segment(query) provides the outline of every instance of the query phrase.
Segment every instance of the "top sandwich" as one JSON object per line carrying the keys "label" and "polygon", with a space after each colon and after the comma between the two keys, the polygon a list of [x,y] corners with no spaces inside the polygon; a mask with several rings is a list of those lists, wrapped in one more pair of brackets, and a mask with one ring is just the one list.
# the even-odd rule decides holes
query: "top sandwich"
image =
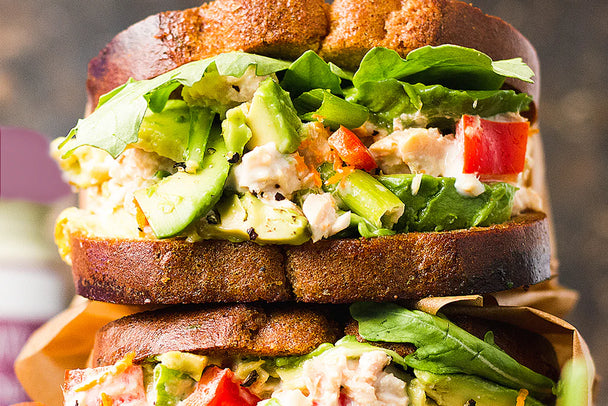
{"label": "top sandwich", "polygon": [[415,1],[375,4],[371,2],[335,1],[331,7],[321,2],[249,2],[217,0],[199,8],[153,16],[120,33],[89,65],[89,107],[96,106],[66,137],[55,142],[55,153],[69,181],[81,191],[81,209],[67,209],[58,220],[57,239],[62,255],[73,264],[78,293],[96,300],[129,303],[170,303],[296,299],[309,302],[345,302],[491,292],[539,282],[549,277],[549,239],[539,191],[534,189],[534,145],[538,143],[534,125],[536,88],[531,85],[537,63],[533,47],[511,26],[459,1]]}

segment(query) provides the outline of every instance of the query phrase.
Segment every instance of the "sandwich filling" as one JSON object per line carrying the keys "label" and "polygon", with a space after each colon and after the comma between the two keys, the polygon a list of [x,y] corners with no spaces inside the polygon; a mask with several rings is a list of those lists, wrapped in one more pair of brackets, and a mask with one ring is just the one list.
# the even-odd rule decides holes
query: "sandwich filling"
{"label": "sandwich filling", "polygon": [[526,209],[541,210],[540,197],[530,188],[532,165],[527,141],[536,131],[524,116],[532,100],[528,95],[501,88],[507,76],[529,81],[534,74],[520,59],[493,61],[478,50],[446,45],[420,48],[403,59],[394,51],[377,47],[368,52],[355,73],[347,72],[308,51],[293,63],[244,53],[230,53],[187,64],[150,80],[131,81],[102,97],[96,110],[76,126],[67,137],[56,140],[51,148],[67,179],[81,194],[81,209],[69,208],[59,217],[56,238],[64,258],[69,258],[69,234],[110,238],[184,238],[192,242],[210,238],[266,244],[296,244],[328,238],[371,237],[414,231],[443,231],[502,223]]}
{"label": "sandwich filling", "polygon": [[[358,322],[361,342],[354,336],[346,336],[334,344],[325,343],[309,354],[299,356],[275,357],[229,356],[225,354],[205,355],[174,351],[150,357],[137,364],[133,362],[135,354],[131,353],[114,365],[68,372],[63,389],[66,406],[138,404],[143,405],[257,405],[274,406],[411,405],[415,406],[510,405],[541,405],[552,399],[553,381],[519,364],[494,344],[490,332],[483,341],[471,335],[443,318],[389,304],[360,304],[351,306],[351,313]],[[417,349],[405,356],[384,347],[388,343],[413,343]]]}

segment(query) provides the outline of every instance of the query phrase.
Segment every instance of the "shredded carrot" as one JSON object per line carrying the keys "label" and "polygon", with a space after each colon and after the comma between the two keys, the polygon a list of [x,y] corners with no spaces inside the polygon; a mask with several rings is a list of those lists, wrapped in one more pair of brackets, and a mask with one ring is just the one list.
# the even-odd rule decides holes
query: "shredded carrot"
{"label": "shredded carrot", "polygon": [[345,166],[347,167],[342,167],[337,170],[336,173],[329,178],[326,183],[331,185],[342,181],[356,169],[355,167],[351,166]]}
{"label": "shredded carrot", "polygon": [[537,128],[529,128],[528,135],[531,136],[539,133],[541,131]]}
{"label": "shredded carrot", "polygon": [[111,406],[113,405],[113,401],[111,397],[106,394],[107,393],[102,392],[101,394],[102,406]]}
{"label": "shredded carrot", "polygon": [[75,392],[80,392],[88,390],[102,383],[111,376],[115,376],[123,372],[131,366],[133,365],[133,361],[135,357],[135,352],[129,352],[124,358],[120,360],[98,378],[88,382],[82,384],[74,389]]}
{"label": "shredded carrot", "polygon": [[524,406],[525,404],[526,399],[529,393],[529,391],[525,389],[520,389],[519,393],[518,393],[516,406]]}

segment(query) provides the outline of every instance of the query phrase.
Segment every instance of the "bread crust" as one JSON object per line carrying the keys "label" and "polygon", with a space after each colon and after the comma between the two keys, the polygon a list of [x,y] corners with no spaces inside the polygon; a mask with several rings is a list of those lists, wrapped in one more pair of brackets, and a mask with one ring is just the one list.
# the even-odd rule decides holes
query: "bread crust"
{"label": "bread crust", "polygon": [[137,80],[148,79],[192,61],[231,51],[243,51],[281,58],[294,59],[309,49],[317,50],[329,29],[328,18],[329,6],[322,0],[220,0],[182,11],[170,11],[153,15],[131,26],[114,37],[98,55],[89,62],[87,85],[87,112],[91,112],[96,105],[100,96],[123,84],[131,77]]}
{"label": "bread crust", "polygon": [[323,311],[310,308],[297,307],[293,305],[279,307],[236,304],[216,306],[181,306],[134,314],[114,321],[106,325],[97,333],[92,355],[93,367],[111,365],[124,357],[128,353],[134,351],[136,363],[150,356],[173,351],[181,351],[202,354],[228,354],[232,356],[279,356],[307,354],[323,343],[334,342],[341,337],[342,331],[337,322],[325,316]]}
{"label": "bread crust", "polygon": [[537,76],[534,84],[507,79],[507,84],[521,91],[531,94],[537,104],[540,91],[538,58],[535,50],[528,40],[511,25],[496,17],[486,15],[472,5],[455,0],[335,0],[331,6],[322,0],[216,0],[196,8],[153,15],[135,24],[118,34],[89,64],[87,86],[88,99],[87,112],[92,111],[101,95],[124,83],[131,77],[138,80],[149,79],[185,63],[225,52],[238,50],[292,60],[308,49],[318,52],[327,60],[347,69],[354,69],[367,51],[374,46],[382,46],[394,49],[403,56],[414,49],[427,45],[453,44],[475,48],[498,60],[520,57],[533,69]]}
{"label": "bread crust", "polygon": [[261,246],[250,242],[238,243],[216,240],[209,240],[199,243],[188,243],[181,240],[135,240],[71,237],[73,273],[77,294],[95,300],[114,303],[149,304],[162,304],[263,301],[268,302],[285,301],[291,298],[283,266],[284,254],[279,246]]}
{"label": "bread crust", "polygon": [[77,293],[94,300],[130,304],[171,304],[186,303],[276,301],[294,300],[311,303],[350,303],[356,301],[391,301],[399,299],[419,299],[423,297],[489,293],[540,282],[550,277],[550,249],[547,217],[541,213],[525,213],[506,223],[488,227],[446,232],[410,233],[387,237],[327,240],[295,246],[263,246],[252,243],[234,243],[212,240],[190,243],[180,240],[125,240],[90,238],[74,235],[71,240],[73,273]]}

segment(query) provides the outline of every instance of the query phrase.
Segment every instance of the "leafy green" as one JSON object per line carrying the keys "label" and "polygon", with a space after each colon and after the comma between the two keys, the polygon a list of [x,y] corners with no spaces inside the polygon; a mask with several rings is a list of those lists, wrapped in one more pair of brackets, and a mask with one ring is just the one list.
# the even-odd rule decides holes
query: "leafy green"
{"label": "leafy green", "polygon": [[368,81],[380,81],[388,79],[398,79],[412,83],[441,84],[452,89],[485,90],[495,90],[501,87],[506,77],[513,77],[530,83],[534,72],[519,58],[494,62],[489,56],[473,49],[452,45],[442,45],[436,47],[428,46],[417,49],[409,53],[404,60],[395,51],[380,47],[372,49],[366,54],[353,78],[355,88]]}
{"label": "leafy green", "polygon": [[106,150],[115,158],[131,143],[137,142],[139,126],[148,107],[155,112],[162,111],[171,93],[180,85],[189,86],[200,80],[212,63],[220,74],[238,77],[242,76],[250,65],[255,65],[257,75],[265,75],[287,69],[291,63],[271,58],[238,52],[232,52],[198,61],[191,62],[152,79],[139,81],[130,81],[102,97],[99,107],[88,117],[79,121],[60,146],[61,156],[66,157],[75,149],[83,145],[89,145]]}
{"label": "leafy green", "polygon": [[439,231],[461,229],[477,226],[485,226],[504,222],[510,218],[516,188],[510,184],[504,183],[485,184],[485,191],[477,196],[462,196],[455,187],[455,178],[435,177],[423,174],[415,194],[412,189],[412,185],[415,175],[410,174],[380,175],[378,180],[405,203],[405,211],[395,228],[398,232],[417,231]]}
{"label": "leafy green", "polygon": [[502,113],[525,111],[531,102],[530,96],[510,90],[465,91],[449,89],[440,85],[433,85],[429,86],[421,84],[412,85],[392,78],[375,82],[365,82],[349,94],[346,100],[363,105],[375,114],[379,123],[390,127],[394,118],[400,118],[405,126],[411,125],[414,121],[418,112],[428,120],[429,124],[448,119],[455,121],[465,114],[476,115],[487,117]]}
{"label": "leafy green", "polygon": [[410,367],[438,374],[448,374],[461,373],[475,375],[514,389],[526,388],[533,394],[541,398],[550,395],[554,384],[552,380],[523,366],[499,349],[477,338],[443,318],[418,311],[412,311],[391,303],[356,303],[350,306],[351,315],[359,322],[359,334],[367,340],[375,341],[412,343],[417,347],[416,351],[405,358],[405,363]]}
{"label": "leafy green", "polygon": [[287,70],[283,79],[280,84],[282,88],[290,92],[292,99],[307,91],[314,89],[326,89],[337,95],[342,95],[342,90],[340,86],[341,81],[339,76],[333,72],[332,68],[311,49],[300,56]]}
{"label": "leafy green", "polygon": [[304,93],[294,100],[294,104],[302,120],[310,121],[321,120],[323,124],[335,130],[341,125],[351,129],[361,126],[367,119],[369,114],[367,108],[358,104],[352,103],[332,94],[328,90],[315,89]]}

